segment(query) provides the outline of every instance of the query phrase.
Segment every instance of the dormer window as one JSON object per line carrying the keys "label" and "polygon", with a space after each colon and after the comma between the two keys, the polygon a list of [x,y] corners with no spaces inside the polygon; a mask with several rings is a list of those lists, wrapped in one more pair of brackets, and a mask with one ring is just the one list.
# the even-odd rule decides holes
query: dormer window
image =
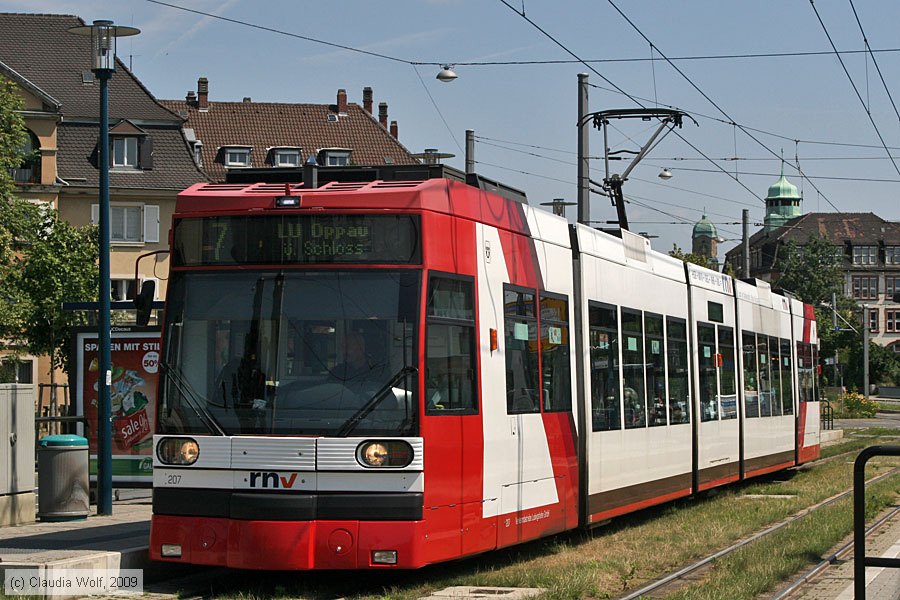
{"label": "dormer window", "polygon": [[109,130],[109,150],[108,154],[110,167],[119,170],[148,170],[153,168],[153,141],[152,136],[126,119],[119,122]]}
{"label": "dormer window", "polygon": [[136,136],[114,136],[112,139],[112,168],[139,168],[139,160],[138,151],[139,141]]}
{"label": "dormer window", "polygon": [[226,147],[224,154],[224,163],[226,167],[233,167],[237,168],[250,166],[250,159],[251,147]]}
{"label": "dormer window", "polygon": [[325,166],[347,166],[350,162],[351,149],[341,148],[328,148],[319,150],[319,157],[318,164]]}
{"label": "dormer window", "polygon": [[296,167],[300,166],[301,148],[297,147],[279,147],[270,150],[270,163],[274,167],[279,167],[283,168]]}

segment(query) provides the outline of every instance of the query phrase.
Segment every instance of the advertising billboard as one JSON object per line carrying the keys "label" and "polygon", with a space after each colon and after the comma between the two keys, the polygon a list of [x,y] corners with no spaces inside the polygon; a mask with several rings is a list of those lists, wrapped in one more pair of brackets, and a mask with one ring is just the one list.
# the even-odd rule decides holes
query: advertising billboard
{"label": "advertising billboard", "polygon": [[[152,483],[152,438],[155,428],[160,352],[160,331],[141,328],[113,327],[111,335],[111,359],[112,475],[114,484],[148,485]],[[82,331],[75,334],[75,368],[76,380],[75,395],[77,414],[86,416],[90,454],[90,477],[97,480],[98,383],[100,379],[98,335],[96,331]]]}

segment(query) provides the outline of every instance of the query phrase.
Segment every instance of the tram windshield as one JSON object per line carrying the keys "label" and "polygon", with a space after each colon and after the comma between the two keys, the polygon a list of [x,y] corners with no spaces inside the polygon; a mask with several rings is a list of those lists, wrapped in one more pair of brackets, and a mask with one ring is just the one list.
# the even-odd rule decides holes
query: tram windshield
{"label": "tram windshield", "polygon": [[168,295],[165,330],[164,392],[160,404],[159,433],[310,435],[409,435],[417,433],[415,364],[420,277],[419,270],[317,270],[173,272]]}

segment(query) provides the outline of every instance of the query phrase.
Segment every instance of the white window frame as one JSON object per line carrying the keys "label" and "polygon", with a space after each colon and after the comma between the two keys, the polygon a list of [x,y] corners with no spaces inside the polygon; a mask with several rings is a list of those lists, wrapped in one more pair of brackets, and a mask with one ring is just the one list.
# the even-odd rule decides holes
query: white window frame
{"label": "white window frame", "polygon": [[[160,206],[152,204],[130,203],[117,203],[110,206],[110,242],[119,245],[134,245],[159,243],[160,239],[159,233],[160,223]],[[113,237],[113,226],[114,216],[116,210],[124,210],[122,227],[123,237]],[[129,213],[132,219],[136,217],[138,221],[137,229],[138,233],[136,238],[127,236],[130,222]],[[91,223],[95,225],[99,224],[99,204],[91,204]]]}
{"label": "white window frame", "polygon": [[851,275],[851,297],[855,299],[868,300],[877,300],[878,294],[878,276],[870,274],[864,274],[860,275]]}
{"label": "white window frame", "polygon": [[[276,149],[273,153],[273,167],[296,167],[300,166],[300,149]],[[283,158],[290,158],[290,161],[282,161]]]}
{"label": "white window frame", "polygon": [[891,333],[900,333],[900,308],[895,310],[885,310],[885,331]]}
{"label": "white window frame", "polygon": [[853,246],[852,253],[853,251],[853,265],[873,265],[877,264],[877,246],[865,245],[860,246]]}
{"label": "white window frame", "polygon": [[[143,242],[143,217],[140,205],[110,205],[110,241],[115,242],[136,243]],[[116,237],[113,230],[116,219],[115,215],[117,211],[122,211],[122,233],[121,237]],[[137,232],[136,237],[128,237],[129,228]],[[137,222],[136,228],[133,222],[135,218]]]}
{"label": "white window frame", "polygon": [[[129,287],[134,281],[133,277],[129,278],[118,278],[114,277],[110,279],[110,285],[111,301],[121,301],[132,300],[135,294],[133,293],[129,295]],[[136,290],[130,290],[133,292]]]}
{"label": "white window frame", "polygon": [[885,246],[885,264],[892,265],[900,265],[900,246],[893,245],[891,246]]}
{"label": "white window frame", "polygon": [[319,164],[323,166],[349,166],[352,153],[352,149],[348,148],[332,147],[334,148],[320,148],[317,152],[317,154],[320,158]]}
{"label": "white window frame", "polygon": [[892,301],[893,295],[900,292],[900,274],[889,274],[885,276],[885,293],[888,301]]}
{"label": "white window frame", "polygon": [[[224,163],[226,167],[241,168],[250,167],[251,163],[251,148],[247,147],[226,147],[224,153]],[[242,155],[244,160],[232,160],[238,157],[238,155]]]}
{"label": "white window frame", "polygon": [[876,308],[872,309],[868,309],[869,332],[874,333],[879,333],[880,314],[880,310]]}
{"label": "white window frame", "polygon": [[338,152],[330,151],[326,153],[325,159],[326,166],[346,166],[349,164],[350,152]]}
{"label": "white window frame", "polygon": [[[137,136],[121,136],[111,136],[111,165],[113,168],[134,169],[140,168],[140,155],[139,148],[140,144]],[[122,160],[118,159],[117,147],[121,147],[122,151]]]}

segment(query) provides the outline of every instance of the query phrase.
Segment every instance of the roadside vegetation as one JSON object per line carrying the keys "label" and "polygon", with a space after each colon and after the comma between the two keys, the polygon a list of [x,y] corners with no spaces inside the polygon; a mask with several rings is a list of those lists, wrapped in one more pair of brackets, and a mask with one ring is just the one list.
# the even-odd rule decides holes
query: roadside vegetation
{"label": "roadside vegetation", "polygon": [[[412,573],[355,573],[350,576],[318,573],[257,576],[244,573],[240,579],[226,584],[232,591],[219,590],[214,593],[242,599],[302,597],[309,598],[389,598],[393,600],[413,600],[449,586],[537,587],[546,589],[543,599],[612,598],[678,569],[852,487],[853,454],[808,468],[801,468],[619,518],[594,530],[574,532],[462,561],[423,569]],[[771,536],[714,563],[702,578],[672,596],[680,599],[749,598],[776,585],[826,552],[852,531],[852,501],[848,498],[825,508]],[[867,508],[870,517],[895,501],[900,493],[900,474],[870,488]],[[885,438],[854,436],[824,450],[828,457],[885,442]],[[900,465],[900,460],[880,458],[869,462],[867,479]],[[874,436],[886,431],[868,430]]]}

